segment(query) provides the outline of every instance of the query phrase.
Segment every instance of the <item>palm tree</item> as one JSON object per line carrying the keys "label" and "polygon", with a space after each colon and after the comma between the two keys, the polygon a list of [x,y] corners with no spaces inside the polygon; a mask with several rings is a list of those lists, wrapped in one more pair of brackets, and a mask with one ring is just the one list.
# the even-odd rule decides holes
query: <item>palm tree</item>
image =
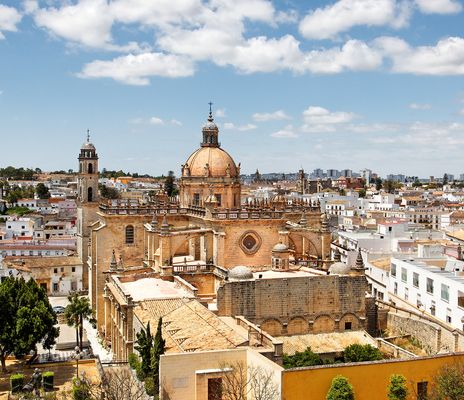
{"label": "palm tree", "polygon": [[83,335],[83,319],[92,316],[92,311],[88,297],[79,297],[77,293],[73,293],[68,296],[69,303],[65,309],[65,313],[64,314],[67,325],[76,328],[76,345],[82,349]]}

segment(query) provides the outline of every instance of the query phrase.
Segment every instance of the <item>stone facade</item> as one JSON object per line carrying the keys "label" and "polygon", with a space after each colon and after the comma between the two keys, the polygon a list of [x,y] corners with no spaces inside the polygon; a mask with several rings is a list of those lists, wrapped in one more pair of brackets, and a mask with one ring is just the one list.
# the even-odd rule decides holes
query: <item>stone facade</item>
{"label": "stone facade", "polygon": [[226,282],[218,289],[217,296],[218,314],[223,316],[230,315],[241,315],[256,324],[260,325],[263,330],[274,336],[365,329],[365,294],[367,287],[366,279],[364,275],[356,276],[322,275],[320,276],[304,276],[263,279],[256,279],[232,282]]}

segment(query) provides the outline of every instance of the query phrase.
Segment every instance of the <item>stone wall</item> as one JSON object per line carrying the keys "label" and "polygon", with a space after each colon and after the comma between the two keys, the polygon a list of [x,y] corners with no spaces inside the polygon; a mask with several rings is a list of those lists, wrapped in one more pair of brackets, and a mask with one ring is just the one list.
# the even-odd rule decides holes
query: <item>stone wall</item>
{"label": "stone wall", "polygon": [[284,335],[364,329],[365,325],[365,302],[366,280],[364,276],[326,276],[303,276],[277,279],[261,279],[232,282],[227,282],[219,288],[217,294],[218,314],[222,316],[231,316],[242,315],[272,335]]}
{"label": "stone wall", "polygon": [[462,351],[464,348],[464,339],[462,333],[451,328],[447,329],[439,325],[426,320],[421,320],[410,315],[388,312],[388,330],[391,335],[402,335],[406,334],[410,335],[419,341],[424,350],[429,354],[435,354],[439,352],[447,352]]}

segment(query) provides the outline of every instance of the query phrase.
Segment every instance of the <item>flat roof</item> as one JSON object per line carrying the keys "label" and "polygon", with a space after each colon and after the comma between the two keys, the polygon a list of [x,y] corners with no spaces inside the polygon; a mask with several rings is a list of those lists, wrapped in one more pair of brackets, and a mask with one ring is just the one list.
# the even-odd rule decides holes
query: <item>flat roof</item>
{"label": "flat roof", "polygon": [[183,289],[178,287],[176,283],[154,278],[143,278],[130,282],[120,282],[121,287],[126,294],[131,295],[134,301],[141,301],[151,299],[164,299],[193,297],[190,293]]}

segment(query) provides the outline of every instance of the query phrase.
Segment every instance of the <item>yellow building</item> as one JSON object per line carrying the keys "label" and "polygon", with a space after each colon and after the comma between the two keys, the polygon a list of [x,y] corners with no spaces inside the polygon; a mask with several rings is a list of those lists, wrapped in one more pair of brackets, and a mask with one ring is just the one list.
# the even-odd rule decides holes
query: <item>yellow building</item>
{"label": "yellow building", "polygon": [[300,400],[304,399],[319,400],[325,400],[333,379],[339,375],[346,377],[353,387],[356,400],[382,400],[387,398],[387,388],[392,374],[402,374],[406,379],[409,391],[408,399],[426,399],[434,377],[442,366],[464,361],[464,353],[452,353],[435,356],[396,360],[385,360],[372,362],[340,364],[285,370],[282,374],[282,400]]}

